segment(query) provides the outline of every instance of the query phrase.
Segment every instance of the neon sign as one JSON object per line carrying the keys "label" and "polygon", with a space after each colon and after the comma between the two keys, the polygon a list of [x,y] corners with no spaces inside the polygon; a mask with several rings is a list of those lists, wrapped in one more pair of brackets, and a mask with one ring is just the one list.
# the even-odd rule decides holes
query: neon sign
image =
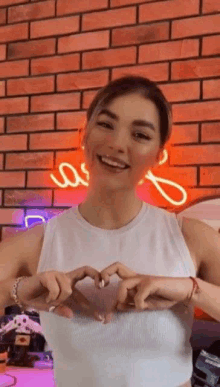
{"label": "neon sign", "polygon": [[[165,179],[155,176],[151,171],[147,171],[149,172],[143,177],[145,178],[153,183],[157,189],[166,200],[174,205],[179,206],[185,203],[187,199],[187,194],[184,188],[178,184],[170,180]],[[51,179],[53,180],[55,184],[61,188],[65,188],[70,186],[75,188],[81,184],[85,186],[88,186],[89,177],[89,173],[85,167],[85,163],[80,163],[81,170],[86,176],[87,182],[80,177],[76,169],[70,164],[64,162],[59,165],[59,171],[63,179],[64,183],[62,183],[56,179],[56,177],[52,174],[50,174]],[[160,186],[158,182],[164,183],[174,187],[178,189],[182,194],[182,198],[180,201],[176,201],[169,197],[166,193]],[[75,182],[71,182],[67,177],[63,169],[65,167],[69,168],[73,173],[75,178]],[[162,151],[164,152],[163,159],[159,162],[159,166],[163,164],[167,161],[168,155],[166,150]],[[137,185],[142,185],[145,179],[142,179]]]}
{"label": "neon sign", "polygon": [[26,216],[25,217],[25,226],[27,229],[29,225],[28,224],[28,219],[41,219],[43,223],[46,223],[46,221],[43,216],[39,215],[28,215]]}
{"label": "neon sign", "polygon": [[[161,194],[166,200],[174,205],[179,206],[185,203],[187,199],[187,194],[184,188],[178,184],[170,180],[164,179],[160,177],[156,176],[150,171],[148,172],[141,181],[139,181],[138,185],[142,185],[145,179],[150,180]],[[56,185],[62,188],[65,188],[69,186],[76,188],[81,184],[85,186],[88,186],[89,177],[89,173],[85,166],[85,163],[81,163],[80,167],[82,172],[86,175],[86,181],[80,176],[75,168],[71,164],[63,162],[59,165],[59,169],[60,173],[63,178],[64,183],[58,181],[54,175],[50,174],[51,179],[53,180]],[[180,201],[176,201],[169,197],[159,184],[159,182],[167,184],[176,188],[182,193],[182,198]],[[39,215],[29,215],[25,217],[25,227],[28,228],[28,219],[40,219],[43,223],[47,223],[43,216]],[[73,172],[75,179],[74,183],[68,179],[63,169],[65,167],[69,168]],[[168,159],[168,154],[165,149],[163,152],[163,159],[159,163],[159,165],[163,165]]]}

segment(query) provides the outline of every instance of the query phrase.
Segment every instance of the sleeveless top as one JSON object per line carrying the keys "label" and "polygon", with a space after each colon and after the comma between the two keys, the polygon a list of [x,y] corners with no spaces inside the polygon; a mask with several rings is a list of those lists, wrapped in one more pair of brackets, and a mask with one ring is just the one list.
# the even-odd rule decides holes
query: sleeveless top
{"label": "sleeveless top", "polygon": [[[43,311],[38,312],[44,336],[52,352],[54,363],[54,374],[56,386],[93,387],[139,387],[179,387],[192,377],[193,367],[193,352],[190,342],[195,309],[180,302],[168,310],[116,312],[112,322],[104,324],[78,312],[70,319]],[[100,271],[118,260],[137,273],[156,276],[183,277],[196,276],[196,270],[181,230],[181,216],[143,202],[142,208],[136,217],[126,225],[118,229],[108,230],[93,226],[82,217],[77,207],[72,207],[45,223],[45,233],[37,273],[52,270],[68,272],[87,265]],[[117,288],[121,280],[117,274],[110,277],[110,285],[100,290],[95,287],[93,279],[89,277],[76,283],[76,287],[101,311],[105,311],[105,306],[116,300]]]}

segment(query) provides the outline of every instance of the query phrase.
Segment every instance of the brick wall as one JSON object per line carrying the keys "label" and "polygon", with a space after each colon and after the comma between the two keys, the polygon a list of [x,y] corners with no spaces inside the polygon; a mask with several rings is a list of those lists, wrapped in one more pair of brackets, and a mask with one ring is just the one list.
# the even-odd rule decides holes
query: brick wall
{"label": "brick wall", "polygon": [[[64,183],[58,166],[63,162],[79,167],[79,129],[85,118],[85,112],[97,91],[111,80],[126,74],[137,74],[148,77],[157,82],[172,105],[174,123],[172,136],[167,146],[168,160],[154,171],[155,175],[174,181],[184,187],[188,195],[187,204],[205,198],[220,197],[220,8],[218,0],[186,0],[171,0],[162,1],[138,0],[88,0],[80,1],[58,0],[35,1],[23,0],[1,0],[0,5],[0,218],[1,239],[6,238],[25,226],[24,216],[40,214],[48,218],[81,201],[86,191],[84,185],[59,187],[51,177],[51,172],[60,182]],[[163,198],[153,184],[148,181],[142,189],[142,198],[156,205],[172,211],[177,208]],[[173,198],[180,200],[183,194],[162,185],[163,189]],[[69,168],[64,169],[70,181],[75,181],[73,174]]]}

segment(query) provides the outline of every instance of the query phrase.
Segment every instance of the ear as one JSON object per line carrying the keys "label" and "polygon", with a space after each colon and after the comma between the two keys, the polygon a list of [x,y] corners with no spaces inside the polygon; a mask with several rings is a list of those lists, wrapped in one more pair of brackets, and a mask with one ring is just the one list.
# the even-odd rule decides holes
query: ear
{"label": "ear", "polygon": [[85,146],[86,138],[86,134],[84,134],[81,141],[81,147],[84,147]]}
{"label": "ear", "polygon": [[155,166],[157,166],[162,159],[163,152],[164,148],[160,148],[158,151],[158,153],[156,157],[156,161]]}
{"label": "ear", "polygon": [[159,163],[161,157],[162,151],[160,148],[156,157],[156,163]]}

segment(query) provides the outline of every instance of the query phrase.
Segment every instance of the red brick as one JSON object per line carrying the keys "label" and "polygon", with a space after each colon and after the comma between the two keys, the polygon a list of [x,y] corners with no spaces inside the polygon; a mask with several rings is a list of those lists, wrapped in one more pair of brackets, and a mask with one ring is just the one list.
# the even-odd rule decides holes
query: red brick
{"label": "red brick", "polygon": [[45,2],[34,4],[22,5],[11,7],[9,8],[8,13],[8,23],[10,23],[28,20],[39,19],[56,16],[55,15],[55,2],[54,0],[52,1],[48,0]]}
{"label": "red brick", "polygon": [[58,186],[55,184],[50,176],[50,174],[56,175],[56,178],[59,180],[60,175],[59,172],[55,174],[52,169],[49,171],[45,171],[47,172],[42,171],[36,172],[38,171],[32,171],[34,172],[29,171],[27,172],[28,178],[27,183],[27,187],[33,187],[40,188],[38,187],[53,188]]}
{"label": "red brick", "polygon": [[[28,178],[27,183],[27,187],[36,188],[42,187],[49,188],[55,188],[60,189],[56,183],[52,180],[51,175],[52,174],[55,176],[58,181],[61,181],[60,175],[59,171],[55,170],[45,171],[29,171],[27,172]],[[71,186],[72,198],[73,196],[73,189]],[[65,202],[64,206],[68,204],[64,197]],[[70,180],[74,179],[73,176],[68,179]],[[65,187],[65,193],[68,189],[68,187]],[[64,194],[63,189],[61,189],[62,193],[63,194]],[[55,198],[54,200],[54,204],[56,202]],[[75,191],[74,193],[74,199],[75,197]]]}
{"label": "red brick", "polygon": [[102,0],[100,3],[100,0],[92,0],[76,1],[62,0],[58,0],[57,3],[57,15],[71,14],[76,13],[80,13],[88,11],[92,11],[96,9],[104,9],[108,7],[108,0]]}
{"label": "red brick", "polygon": [[202,50],[202,54],[203,56],[216,55],[220,54],[220,35],[213,35],[215,36],[205,37],[203,39]]}
{"label": "red brick", "polygon": [[24,40],[28,38],[28,23],[20,23],[17,25],[0,26],[0,42],[6,42],[20,40]]}
{"label": "red brick", "polygon": [[30,1],[28,0],[1,0],[1,6],[16,4],[27,3]]}
{"label": "red brick", "polygon": [[34,59],[31,60],[31,73],[35,75],[36,74],[57,73],[68,71],[72,71],[79,70],[80,64],[80,56],[77,52],[77,54],[72,54],[57,56],[50,57],[46,58]]}
{"label": "red brick", "polygon": [[46,36],[63,35],[79,31],[79,16],[70,16],[72,17],[59,18],[41,21],[33,22],[31,24],[31,38],[41,37]]}
{"label": "red brick", "polygon": [[[118,7],[125,5],[138,4],[144,3],[152,1],[153,0],[111,0],[111,8]],[[159,0],[155,0],[157,1]]]}
{"label": "red brick", "polygon": [[[19,113],[24,113],[28,112],[28,98],[24,97],[20,97],[22,98],[14,98],[0,99],[0,115],[12,114]],[[1,139],[2,141],[2,136]]]}
{"label": "red brick", "polygon": [[162,90],[166,97],[168,101],[173,102],[180,101],[195,100],[200,98],[200,85],[199,80],[195,82],[174,83],[172,84],[164,84],[160,85],[160,89]]}
{"label": "red brick", "polygon": [[[4,131],[4,123],[5,119],[2,117],[0,117],[0,133],[3,133]],[[0,164],[1,162],[1,157],[0,159]]]}
{"label": "red brick", "polygon": [[0,24],[2,25],[6,23],[6,9],[0,9]]}
{"label": "red brick", "polygon": [[9,117],[7,119],[7,132],[10,133],[24,131],[28,131],[28,132],[40,130],[53,130],[54,128],[54,114],[32,114],[34,115],[29,115]]}
{"label": "red brick", "polygon": [[206,102],[191,103],[181,104],[176,104],[172,106],[173,114],[173,120],[174,122],[197,121],[201,121],[216,120],[220,119],[220,101],[209,101],[211,102],[206,101]]}
{"label": "red brick", "polygon": [[58,113],[57,118],[57,129],[76,129],[83,126],[85,122],[86,116],[86,112],[78,111],[80,112],[62,113]]}
{"label": "red brick", "polygon": [[65,149],[74,148],[76,143],[76,138],[78,138],[78,132],[71,132],[73,131],[66,133],[59,133],[53,132],[49,133],[33,134],[30,135],[30,150],[31,150],[38,149],[36,150],[45,149],[53,149],[51,150],[58,149]]}
{"label": "red brick", "polygon": [[210,99],[219,98],[220,100],[220,79],[215,79],[213,80],[203,81],[203,99]]}
{"label": "red brick", "polygon": [[159,61],[165,60],[185,58],[199,55],[199,39],[187,39],[183,41],[171,41],[164,43],[160,43],[145,45],[140,46],[139,57],[139,63]]}
{"label": "red brick", "polygon": [[170,154],[170,165],[179,164],[177,165],[203,164],[220,163],[220,144],[211,145],[205,144],[203,145],[181,146],[174,147],[176,151]]}
{"label": "red brick", "polygon": [[56,39],[43,39],[45,40],[40,39],[40,40],[33,41],[29,41],[24,43],[13,43],[9,44],[8,51],[8,59],[21,58],[29,58],[33,57],[50,55],[55,54]]}
{"label": "red brick", "polygon": [[108,82],[108,70],[100,70],[100,71],[72,73],[58,75],[57,82],[57,91],[74,90],[86,89],[90,88],[101,87],[107,84]]}
{"label": "red brick", "polygon": [[107,48],[109,45],[109,31],[101,31],[96,32],[86,33],[81,34],[77,34],[66,37],[62,37],[58,39],[58,52],[61,53],[73,51],[81,51],[90,49],[103,48]]}
{"label": "red brick", "polygon": [[24,211],[20,209],[12,209],[2,208],[0,211],[1,222],[0,224],[10,224],[14,223],[19,224],[19,219],[22,219],[23,217]]}
{"label": "red brick", "polygon": [[155,64],[131,66],[113,69],[112,74],[112,79],[115,79],[122,76],[130,74],[143,76],[144,77],[148,77],[153,80],[158,82],[167,81],[168,79],[168,63],[158,63],[160,64]]}
{"label": "red brick", "polygon": [[[22,187],[22,189],[25,185],[25,172],[21,171],[17,172],[0,172],[0,188],[3,188],[8,187],[6,188],[13,187]],[[2,212],[3,210],[2,208],[0,211],[1,212],[0,219],[0,223],[8,223],[3,220]],[[13,209],[13,216],[15,216],[16,210],[17,209]]]}
{"label": "red brick", "polygon": [[6,45],[0,45],[0,60],[5,60],[6,58]]}
{"label": "red brick", "polygon": [[6,96],[5,95],[5,81],[0,81],[0,97]]}
{"label": "red brick", "polygon": [[8,151],[17,150],[15,151],[26,150],[27,148],[27,135],[23,134],[21,135],[1,135],[0,150],[1,151]]}
{"label": "red brick", "polygon": [[209,16],[202,16],[186,19],[181,20],[173,21],[172,32],[172,38],[179,38],[192,36],[199,35],[212,34],[218,32],[220,32],[220,15],[213,15]]}
{"label": "red brick", "polygon": [[186,0],[166,0],[168,1],[155,2],[148,4],[144,4],[139,6],[140,12],[140,18],[139,22],[141,23],[151,21],[171,19],[189,15],[199,15],[199,6],[200,0],[187,0],[187,7],[186,4]]}
{"label": "red brick", "polygon": [[48,76],[46,77],[24,78],[17,79],[11,80],[8,81],[7,90],[7,94],[10,95],[18,95],[37,94],[46,93],[55,91],[54,76]]}
{"label": "red brick", "polygon": [[220,166],[214,166],[210,167],[200,167],[200,186],[204,185],[206,186],[210,185],[214,185],[219,186],[220,178]]}
{"label": "red brick", "polygon": [[86,91],[82,93],[83,95],[83,109],[88,109],[89,106],[93,99],[97,93],[97,90],[93,91]]}
{"label": "red brick", "polygon": [[[19,190],[5,190],[4,201],[5,206],[21,206],[25,204],[25,206],[36,206],[36,207],[52,205],[52,194],[53,193],[48,190],[43,189],[43,190],[37,189],[39,190],[29,190],[25,189],[21,190],[17,189]],[[45,216],[45,214],[40,212],[38,208],[37,215],[34,212],[31,214],[36,216],[36,223],[37,222],[42,219],[37,218],[41,213],[41,216]],[[35,153],[38,155],[41,153]],[[29,222],[29,219],[26,220]]]}
{"label": "red brick", "polygon": [[[54,172],[54,174],[58,180],[59,181],[61,182],[61,175],[59,171],[59,167],[60,167],[62,163],[66,163],[73,167],[77,172],[80,177],[86,182],[87,182],[86,173],[82,172],[81,166],[85,161],[82,152],[78,150],[70,151],[64,150],[66,151],[60,151],[56,152],[55,174]],[[68,166],[63,168],[67,177],[70,182],[76,185],[77,186],[71,188],[74,189],[74,202],[76,199],[76,195],[80,198],[80,193],[85,193],[85,187],[84,187],[76,181],[76,177],[75,175]],[[74,133],[76,136],[74,146],[75,149],[79,147],[79,135],[78,131]],[[58,184],[56,182],[54,187],[59,188]],[[68,186],[64,189],[67,190]],[[69,188],[70,190],[70,185]]]}
{"label": "red brick", "polygon": [[112,46],[121,46],[135,44],[147,43],[164,40],[168,40],[169,36],[169,22],[162,22],[164,23],[159,23],[147,25],[142,25],[131,27],[113,29],[112,34]]}
{"label": "red brick", "polygon": [[121,26],[129,24],[135,24],[136,22],[136,8],[134,7],[130,7],[126,8],[113,10],[109,10],[100,12],[95,12],[83,15],[82,24],[82,29],[83,31],[90,30],[97,30],[97,29],[110,27]]}
{"label": "red brick", "polygon": [[218,0],[203,0],[202,5],[202,12],[205,13],[219,12],[220,10],[219,4]]}
{"label": "red brick", "polygon": [[173,125],[172,132],[170,140],[169,140],[171,144],[182,143],[189,143],[198,142],[198,124],[188,124],[184,125]]}
{"label": "red brick", "polygon": [[202,142],[216,142],[214,141],[220,142],[220,122],[216,122],[218,123],[203,123],[202,126]]}
{"label": "red brick", "polygon": [[106,67],[110,67],[122,65],[135,64],[136,62],[136,52],[137,48],[135,47],[128,47],[130,48],[108,49],[110,50],[95,51],[84,53],[82,63],[83,61],[83,69],[101,68]]}
{"label": "red brick", "polygon": [[[176,183],[183,187],[187,188],[185,187],[196,185],[197,179],[197,172],[196,167],[171,167],[167,168],[167,167],[160,166],[157,168],[153,168],[151,169],[154,174],[155,172],[155,175],[171,181]],[[177,199],[177,195],[176,188],[161,184],[161,188],[165,189],[165,193],[170,193],[170,197]],[[178,194],[180,195],[180,191]]]}
{"label": "red brick", "polygon": [[13,153],[6,155],[6,168],[7,170],[14,169],[40,169],[53,168],[53,152],[27,152],[23,153],[13,154]]}
{"label": "red brick", "polygon": [[50,95],[38,96],[31,97],[31,112],[56,111],[68,110],[75,109],[79,109],[80,103],[80,94],[78,93],[62,93],[60,94],[54,94]]}
{"label": "red brick", "polygon": [[207,59],[196,59],[185,61],[180,62],[182,61],[175,62],[171,64],[171,79],[174,80],[199,78],[208,77],[212,77],[219,76],[220,74],[220,58],[209,58]]}
{"label": "red brick", "polygon": [[23,60],[21,61],[17,61],[0,63],[0,73],[2,78],[6,78],[17,77],[28,75],[29,71],[29,67],[28,60]]}

